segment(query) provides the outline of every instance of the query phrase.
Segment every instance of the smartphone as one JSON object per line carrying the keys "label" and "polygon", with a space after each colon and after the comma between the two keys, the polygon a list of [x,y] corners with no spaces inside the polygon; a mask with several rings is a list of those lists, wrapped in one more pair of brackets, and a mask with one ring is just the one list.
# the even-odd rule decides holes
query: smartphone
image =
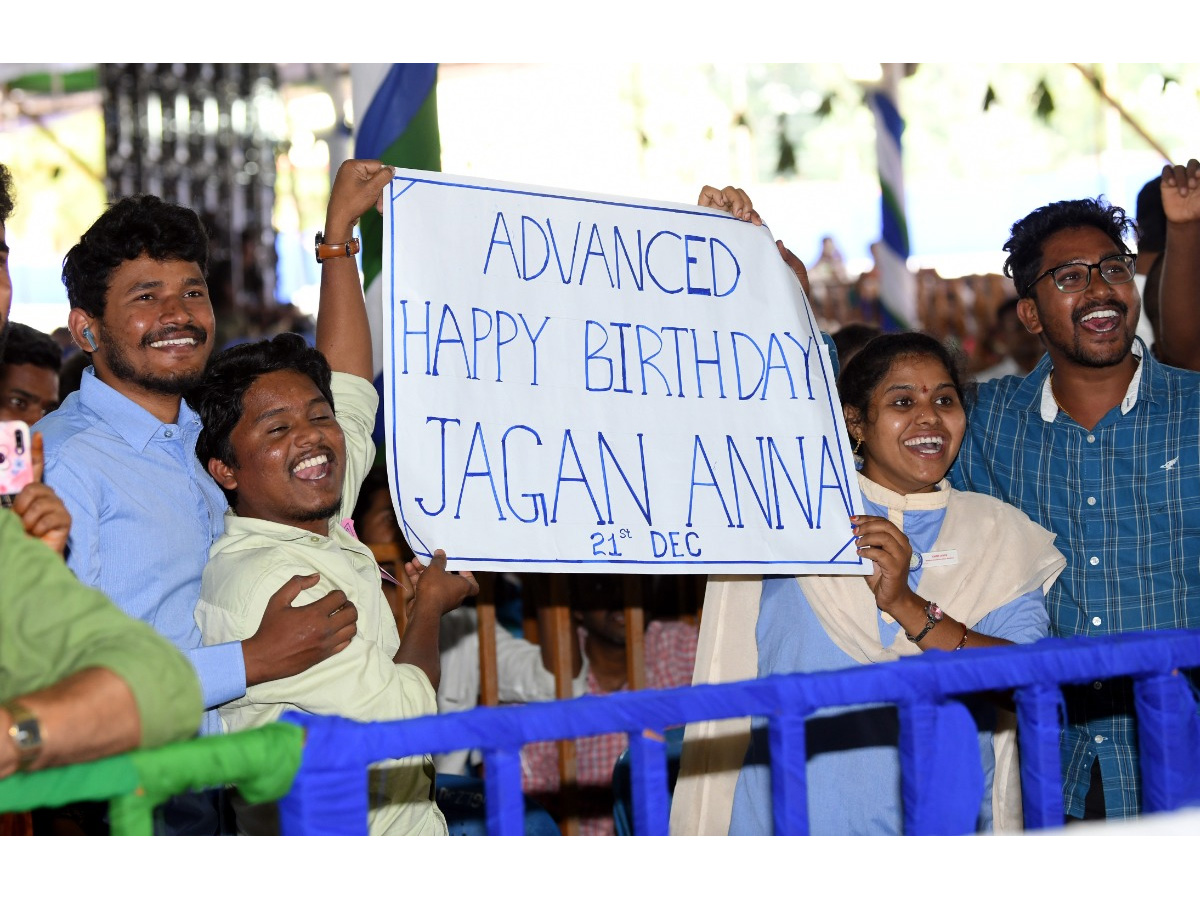
{"label": "smartphone", "polygon": [[0,506],[11,507],[13,499],[25,486],[33,481],[33,471],[31,447],[31,436],[29,426],[22,420],[0,421]]}

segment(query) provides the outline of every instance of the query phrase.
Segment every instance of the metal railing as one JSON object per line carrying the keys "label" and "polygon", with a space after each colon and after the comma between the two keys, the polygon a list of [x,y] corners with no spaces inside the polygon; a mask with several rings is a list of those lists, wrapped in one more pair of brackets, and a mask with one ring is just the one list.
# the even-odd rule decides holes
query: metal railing
{"label": "metal railing", "polygon": [[478,748],[484,761],[488,833],[513,836],[524,832],[519,751],[524,744],[624,731],[629,737],[634,831],[641,836],[667,834],[669,807],[666,748],[660,734],[672,725],[750,715],[767,717],[770,730],[775,833],[807,834],[804,719],[822,707],[888,702],[898,707],[905,831],[910,834],[967,833],[974,826],[946,820],[955,777],[920,763],[936,745],[941,756],[947,740],[977,742],[975,727],[964,727],[964,716],[942,715],[965,695],[1013,690],[1017,709],[1025,824],[1031,830],[1063,824],[1062,782],[1059,743],[1062,720],[1060,686],[1125,676],[1133,678],[1142,768],[1144,813],[1165,811],[1200,802],[1200,720],[1191,687],[1178,670],[1200,667],[1200,633],[1177,631],[1088,638],[1048,639],[1026,646],[976,649],[965,653],[931,653],[897,662],[822,673],[775,676],[755,681],[625,693],[511,707],[487,708],[405,721],[372,724],[289,715],[284,718],[308,729],[305,755],[291,790],[281,802],[281,820],[287,833],[365,833],[367,796],[362,788],[365,765],[384,758]]}
{"label": "metal railing", "polygon": [[154,834],[153,819],[155,808],[173,796],[235,782],[250,802],[271,802],[288,791],[299,766],[305,735],[303,729],[286,723],[276,723],[231,735],[202,737],[149,750],[141,750],[91,762],[34,772],[18,773],[0,780],[0,812],[19,812],[86,801],[108,801],[110,831],[115,835],[148,836]]}
{"label": "metal railing", "polygon": [[805,719],[823,707],[891,703],[898,709],[905,832],[910,834],[965,833],[973,827],[947,816],[955,777],[920,763],[936,745],[942,758],[970,756],[946,752],[948,741],[977,742],[974,726],[956,712],[965,696],[1012,689],[1018,716],[1025,826],[1031,830],[1062,825],[1063,811],[1059,742],[1062,719],[1062,686],[1127,676],[1132,679],[1142,767],[1143,813],[1162,812],[1200,803],[1200,718],[1192,688],[1180,671],[1200,667],[1200,632],[1173,631],[1090,638],[1048,639],[1027,646],[976,649],[965,653],[931,653],[895,662],[830,672],[776,676],[748,682],[643,691],[471,711],[392,722],[362,723],[287,713],[279,723],[236,735],[204,738],[63,769],[19,774],[0,781],[0,812],[89,800],[110,799],[114,833],[150,834],[153,807],[176,793],[234,782],[252,803],[278,799],[284,834],[365,834],[367,829],[367,766],[379,760],[471,748],[483,752],[488,834],[524,834],[524,802],[521,790],[520,750],[525,744],[624,731],[629,736],[634,831],[640,835],[666,835],[670,803],[664,731],[672,725],[753,715],[769,720],[775,831],[779,834],[807,834]]}

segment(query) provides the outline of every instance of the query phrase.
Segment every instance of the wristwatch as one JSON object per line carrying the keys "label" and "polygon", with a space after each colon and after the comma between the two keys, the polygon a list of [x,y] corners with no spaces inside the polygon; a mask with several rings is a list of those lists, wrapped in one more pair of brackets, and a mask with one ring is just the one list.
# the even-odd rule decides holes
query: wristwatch
{"label": "wristwatch", "polygon": [[39,721],[36,714],[14,699],[0,705],[8,712],[13,721],[8,730],[8,734],[18,751],[18,770],[25,770],[37,759],[42,749],[42,736]]}
{"label": "wristwatch", "polygon": [[944,613],[937,604],[931,601],[927,601],[925,608],[927,620],[925,627],[916,635],[914,636],[905,632],[907,639],[914,643],[918,643],[944,618]]}
{"label": "wristwatch", "polygon": [[318,231],[315,236],[315,256],[319,265],[328,259],[346,257],[351,257],[358,253],[360,248],[359,240],[353,237],[344,243],[329,244],[324,242],[324,232]]}

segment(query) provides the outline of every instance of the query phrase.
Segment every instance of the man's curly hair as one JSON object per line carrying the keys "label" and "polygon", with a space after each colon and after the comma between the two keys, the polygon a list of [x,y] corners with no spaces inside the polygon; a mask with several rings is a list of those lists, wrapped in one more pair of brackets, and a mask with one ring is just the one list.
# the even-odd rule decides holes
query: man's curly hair
{"label": "man's curly hair", "polygon": [[115,202],[93,224],[64,258],[62,276],[71,308],[79,308],[95,318],[103,317],[109,283],[113,271],[126,261],[135,259],[144,254],[155,260],[180,260],[196,263],[206,277],[209,255],[209,237],[196,213],[190,209],[166,202],[154,195],[137,195]]}
{"label": "man's curly hair", "polygon": [[1121,253],[1130,253],[1123,236],[1132,229],[1133,224],[1123,208],[1108,204],[1102,196],[1095,199],[1058,201],[1039,208],[1013,224],[1010,238],[1002,247],[1009,255],[1004,264],[1003,273],[1012,278],[1019,297],[1032,297],[1032,283],[1040,276],[1043,262],[1042,248],[1046,240],[1062,230],[1089,227],[1102,231],[1110,237]]}
{"label": "man's curly hair", "polygon": [[0,368],[9,365],[31,365],[60,373],[62,366],[62,353],[58,345],[52,337],[23,323],[11,322],[7,343],[0,351]]}

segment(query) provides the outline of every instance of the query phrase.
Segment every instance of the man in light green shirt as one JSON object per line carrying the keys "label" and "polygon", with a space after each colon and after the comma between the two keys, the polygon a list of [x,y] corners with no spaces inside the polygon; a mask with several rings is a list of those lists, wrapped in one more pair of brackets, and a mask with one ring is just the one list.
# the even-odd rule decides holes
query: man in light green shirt
{"label": "man in light green shirt", "polygon": [[[201,715],[200,687],[194,670],[182,655],[150,627],[125,615],[100,592],[81,585],[56,553],[24,532],[20,519],[9,510],[0,510],[0,679],[0,767],[0,778],[21,767],[32,769],[77,762],[142,746],[154,746],[194,735]],[[14,705],[37,716],[42,747],[25,761],[10,735]]]}
{"label": "man in light green shirt", "polygon": [[[206,644],[237,640],[252,632],[271,600],[271,579],[313,573],[319,576],[294,602],[303,606],[330,591],[342,591],[358,611],[357,632],[344,649],[301,674],[248,688],[246,696],[220,707],[223,726],[232,731],[264,724],[289,709],[366,721],[391,720],[435,713],[440,667],[438,640],[440,617],[479,590],[471,575],[446,573],[443,553],[421,574],[409,607],[403,639],[381,589],[380,574],[371,552],[344,527],[376,452],[370,440],[378,398],[371,382],[370,334],[354,254],[353,225],[391,179],[391,169],[373,161],[350,160],[341,167],[334,183],[323,237],[331,255],[324,258],[315,351],[295,334],[235,347],[214,358],[193,403],[203,422],[196,453],[230,501],[225,534],[214,543],[204,575],[196,617]],[[371,834],[446,834],[446,822],[433,800],[433,764],[429,756],[385,761],[371,768],[369,826]],[[239,831],[268,834],[276,829],[272,808],[237,806]]]}

